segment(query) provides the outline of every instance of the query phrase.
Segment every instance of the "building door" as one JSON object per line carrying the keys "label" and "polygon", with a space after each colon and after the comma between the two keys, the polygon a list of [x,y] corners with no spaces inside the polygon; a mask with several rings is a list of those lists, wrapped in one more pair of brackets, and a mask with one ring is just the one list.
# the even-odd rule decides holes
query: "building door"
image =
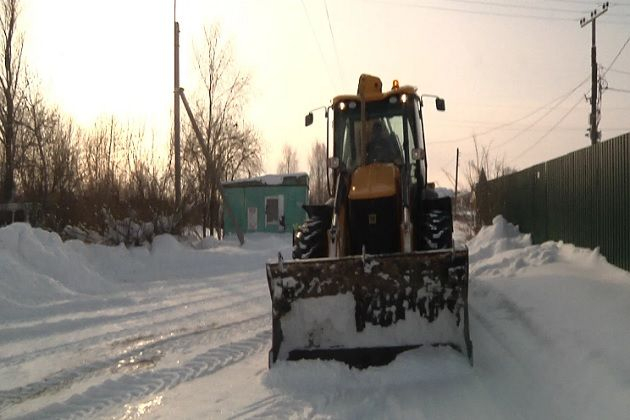
{"label": "building door", "polygon": [[247,221],[248,225],[247,229],[250,231],[257,231],[257,221],[258,219],[257,210],[259,210],[255,207],[248,207],[247,212]]}
{"label": "building door", "polygon": [[271,196],[265,198],[265,226],[273,225],[277,225],[279,220],[279,205],[277,196]]}
{"label": "building door", "polygon": [[285,230],[284,197],[282,194],[277,196],[269,196],[265,198],[265,215],[266,213],[265,222],[265,226],[274,225],[278,225],[278,230],[283,231]]}

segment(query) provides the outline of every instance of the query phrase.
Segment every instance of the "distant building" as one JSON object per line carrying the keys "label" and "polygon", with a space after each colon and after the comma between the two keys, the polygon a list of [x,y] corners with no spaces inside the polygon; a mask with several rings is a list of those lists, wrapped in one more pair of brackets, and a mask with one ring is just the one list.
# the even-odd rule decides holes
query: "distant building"
{"label": "distant building", "polygon": [[223,212],[224,228],[224,234],[237,233],[237,224],[243,232],[278,232],[291,231],[294,225],[302,223],[307,215],[301,206],[308,201],[308,175],[304,173],[281,175],[267,175],[259,177],[225,182],[223,183],[225,204]]}

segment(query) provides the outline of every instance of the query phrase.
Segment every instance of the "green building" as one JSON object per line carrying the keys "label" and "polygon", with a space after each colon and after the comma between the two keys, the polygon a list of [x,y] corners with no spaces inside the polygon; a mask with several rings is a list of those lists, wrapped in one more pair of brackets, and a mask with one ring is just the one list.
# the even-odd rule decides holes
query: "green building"
{"label": "green building", "polygon": [[237,233],[237,226],[244,232],[290,232],[295,224],[300,224],[306,219],[306,212],[300,207],[308,201],[308,175],[304,173],[282,175],[268,175],[247,179],[224,182],[223,184],[225,205],[223,218],[224,222],[224,234]]}

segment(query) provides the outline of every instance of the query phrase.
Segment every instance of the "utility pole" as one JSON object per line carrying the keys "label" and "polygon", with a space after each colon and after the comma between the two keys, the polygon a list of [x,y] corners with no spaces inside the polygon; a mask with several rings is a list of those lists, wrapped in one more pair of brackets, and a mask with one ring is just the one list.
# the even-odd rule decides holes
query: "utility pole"
{"label": "utility pole", "polygon": [[580,19],[580,24],[582,28],[592,22],[592,43],[591,52],[592,82],[592,91],[590,100],[591,104],[591,112],[589,120],[590,124],[589,133],[592,145],[598,142],[600,135],[598,130],[599,116],[599,112],[597,104],[598,80],[598,76],[596,56],[596,19],[608,10],[609,3],[605,2],[600,9],[596,9],[591,12],[589,17]]}
{"label": "utility pole", "polygon": [[181,129],[180,122],[180,91],[179,68],[179,25],[176,19],[176,3],[174,0],[174,139],[175,181],[175,187],[176,205],[179,209],[181,202],[181,169],[180,146],[180,133]]}

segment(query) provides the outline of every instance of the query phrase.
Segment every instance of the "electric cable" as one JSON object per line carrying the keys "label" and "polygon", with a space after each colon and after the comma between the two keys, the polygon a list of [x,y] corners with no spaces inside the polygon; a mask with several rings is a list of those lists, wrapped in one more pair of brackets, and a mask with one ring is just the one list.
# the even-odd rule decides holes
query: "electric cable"
{"label": "electric cable", "polygon": [[[554,106],[549,109],[549,110],[536,120],[524,128],[516,134],[505,141],[496,146],[497,148],[502,147],[509,143],[533,127],[546,117],[552,112],[558,108],[558,106],[568,99],[574,92],[587,82],[590,76],[585,79],[577,86],[571,91]],[[571,108],[569,112],[573,110]],[[556,127],[555,125],[552,129]]]}
{"label": "electric cable", "polygon": [[[557,97],[531,112],[517,119],[492,127],[479,133],[473,135],[479,137],[512,125],[524,120],[536,114],[542,110],[554,105],[556,102],[560,101],[556,106],[563,102],[573,93],[583,85],[591,77],[589,76],[568,92]],[[431,145],[440,144],[447,144],[460,142],[466,140],[470,140],[471,135],[467,135],[459,138],[454,139],[431,142]],[[554,106],[551,110],[555,110]]]}
{"label": "electric cable", "polygon": [[603,73],[604,76],[614,64],[621,54],[630,41],[630,36],[629,36],[609,65]]}
{"label": "electric cable", "polygon": [[324,55],[313,25],[309,15],[308,11],[304,2],[304,0],[301,0],[302,5],[308,22],[312,33],[316,43],[323,63],[329,78],[331,85],[335,90],[339,90],[337,85],[334,82],[334,80],[330,72],[329,67],[326,60]]}
{"label": "electric cable", "polygon": [[630,75],[630,72],[626,71],[625,71],[614,69],[610,68],[612,69],[609,69],[610,72],[617,73],[621,74]]}
{"label": "electric cable", "polygon": [[616,92],[626,93],[630,93],[630,90],[626,89],[620,89],[608,87],[607,90],[613,91]]}
{"label": "electric cable", "polygon": [[578,14],[582,14],[585,12],[576,10],[554,8],[550,7],[545,7],[532,5],[528,5],[507,3],[502,3],[490,1],[476,0],[443,0],[450,2],[468,4],[474,4],[486,6],[492,6],[504,8],[531,10],[551,12],[571,13]]}
{"label": "electric cable", "polygon": [[333,43],[333,47],[337,63],[338,68],[341,78],[342,83],[345,82],[345,78],[344,73],[342,69],[336,44],[336,42],[334,34],[332,27],[329,13],[326,0],[324,0],[324,4],[330,32],[332,41]]}
{"label": "electric cable", "polygon": [[576,103],[570,108],[568,112],[563,115],[547,132],[538,139],[531,145],[519,154],[518,153],[518,158],[520,158],[530,151],[535,147],[552,132],[571,112],[573,112],[582,100],[581,96]]}
{"label": "electric cable", "polygon": [[[487,16],[514,18],[547,21],[579,22],[578,18],[569,18],[565,17],[512,13],[484,10],[465,9],[454,7],[449,7],[433,5],[404,2],[393,0],[367,0],[371,2],[404,7],[450,12]],[[615,21],[608,19],[602,23],[614,25],[623,25],[627,26],[629,23],[625,21]],[[565,13],[570,11],[562,11]]]}

